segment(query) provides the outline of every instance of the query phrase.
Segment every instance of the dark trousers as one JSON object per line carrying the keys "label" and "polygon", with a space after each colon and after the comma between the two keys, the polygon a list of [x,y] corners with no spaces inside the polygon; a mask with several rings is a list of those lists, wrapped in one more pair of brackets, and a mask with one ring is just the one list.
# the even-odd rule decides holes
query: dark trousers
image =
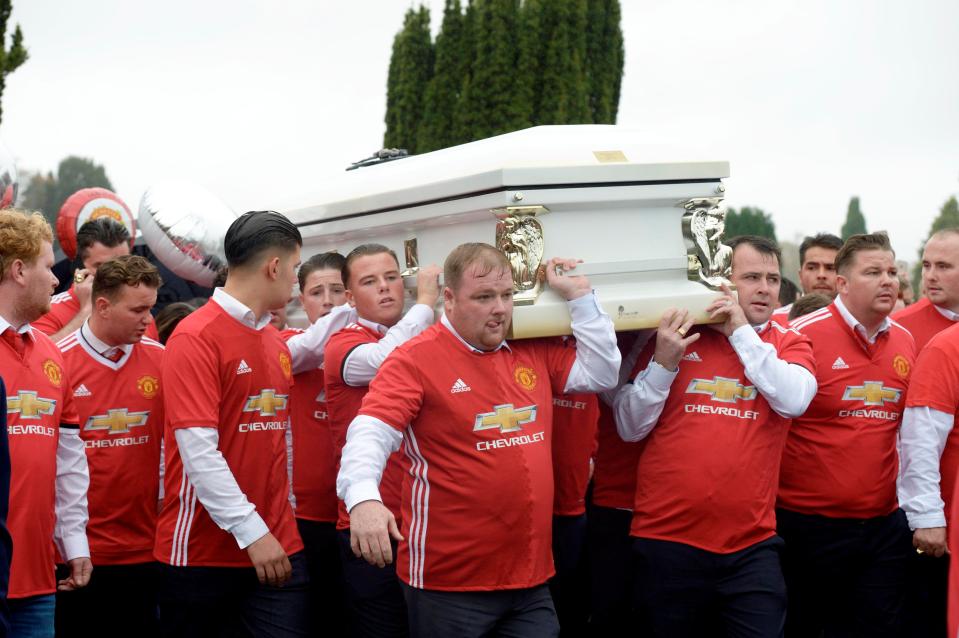
{"label": "dark trousers", "polygon": [[347,626],[347,615],[345,607],[344,582],[335,523],[297,519],[297,526],[305,547],[304,551],[309,577],[309,595],[308,630],[311,635],[327,634],[337,636],[345,634]]}
{"label": "dark trousers", "polygon": [[307,636],[308,579],[306,561],[303,551],[289,556],[293,569],[291,577],[281,588],[260,584],[253,568],[206,567],[175,567],[168,565],[161,565],[162,577],[160,592],[160,620],[162,635],[169,638],[246,637],[282,637]]}
{"label": "dark trousers", "polygon": [[337,531],[345,585],[345,592],[352,636],[359,638],[397,638],[409,636],[406,602],[395,569],[396,543],[391,544],[395,562],[382,568],[370,564],[364,559],[353,554],[350,544],[350,530]]}
{"label": "dark trousers", "polygon": [[778,532],[786,543],[783,565],[789,593],[787,632],[790,638],[819,637],[831,638],[844,637],[882,638],[905,636],[905,603],[908,566],[915,553],[904,513],[900,509],[889,515],[865,520],[837,519],[777,510]]}
{"label": "dark trousers", "polygon": [[631,620],[631,608],[633,604],[632,590],[634,575],[632,563],[632,539],[629,534],[632,517],[632,511],[590,505],[587,520],[587,545],[591,611],[589,625],[593,636],[610,636],[623,627],[636,625]]}
{"label": "dark trousers", "polygon": [[663,638],[700,638],[704,636],[723,636],[739,638],[775,638],[783,635],[786,609],[786,590],[780,563],[783,541],[776,536],[737,552],[729,554],[717,554],[680,543],[640,538],[634,540],[637,579],[634,585],[638,606],[648,621],[651,635]]}
{"label": "dark trousers", "polygon": [[478,638],[485,637],[520,638],[540,638],[555,637],[559,635],[559,625],[548,587],[544,585],[526,589],[471,592],[454,592],[418,589],[402,584],[409,611],[410,631],[412,638]]}
{"label": "dark trousers", "polygon": [[[96,565],[87,587],[72,591],[60,591],[56,592],[55,625],[57,638],[131,635],[153,638],[159,635],[158,612],[158,592],[160,580],[160,565],[155,562],[124,565]],[[69,569],[64,565],[57,565],[57,580],[68,577]],[[111,601],[108,606],[104,601]]]}
{"label": "dark trousers", "polygon": [[947,591],[950,554],[938,558],[928,555],[920,555],[910,556],[910,564],[907,578],[906,623],[907,630],[906,635],[910,638],[947,638]]}
{"label": "dark trousers", "polygon": [[577,516],[553,516],[552,525],[552,547],[556,574],[549,580],[548,585],[560,624],[561,634],[564,638],[573,638],[586,635],[586,626],[589,615],[589,586],[586,553],[586,539],[587,519],[585,513]]}

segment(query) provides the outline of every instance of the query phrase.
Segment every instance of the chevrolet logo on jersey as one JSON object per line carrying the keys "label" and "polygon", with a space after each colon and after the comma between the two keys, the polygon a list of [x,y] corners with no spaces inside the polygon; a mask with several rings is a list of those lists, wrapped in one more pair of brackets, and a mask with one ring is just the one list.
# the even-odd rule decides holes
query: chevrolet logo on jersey
{"label": "chevrolet logo on jersey", "polygon": [[755,386],[743,386],[738,379],[721,377],[717,376],[710,380],[706,379],[692,379],[687,388],[686,393],[709,395],[713,401],[725,403],[735,403],[740,400],[748,401],[756,398],[757,392]]}
{"label": "chevrolet logo on jersey", "polygon": [[284,410],[287,406],[287,399],[288,395],[277,395],[273,389],[263,389],[259,395],[250,396],[247,401],[242,412],[258,412],[263,416],[275,416],[278,410]]}
{"label": "chevrolet logo on jersey", "polygon": [[50,415],[54,414],[56,406],[56,400],[50,399],[39,398],[36,391],[24,391],[20,390],[17,396],[9,396],[6,398],[7,402],[7,413],[18,413],[22,418],[29,419],[40,419],[42,415]]}
{"label": "chevrolet logo on jersey", "polygon": [[862,401],[865,406],[882,406],[887,402],[898,403],[901,397],[902,391],[894,388],[884,387],[881,381],[865,381],[862,386],[847,386],[844,392],[842,399],[852,401]]}
{"label": "chevrolet logo on jersey", "polygon": [[475,418],[474,431],[497,429],[502,433],[507,433],[522,430],[522,425],[536,420],[537,407],[533,405],[517,409],[511,404],[496,405],[493,412],[477,414]]}
{"label": "chevrolet logo on jersey", "polygon": [[128,412],[127,408],[121,409],[108,409],[106,415],[98,415],[89,417],[84,427],[85,430],[92,431],[106,430],[111,434],[119,434],[128,433],[131,427],[142,426],[146,425],[148,420],[149,411],[133,412]]}

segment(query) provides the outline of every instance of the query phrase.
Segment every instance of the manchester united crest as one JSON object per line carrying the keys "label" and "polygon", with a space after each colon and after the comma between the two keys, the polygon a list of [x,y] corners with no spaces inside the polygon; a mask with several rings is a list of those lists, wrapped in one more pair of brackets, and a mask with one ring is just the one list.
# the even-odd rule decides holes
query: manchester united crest
{"label": "manchester united crest", "polygon": [[42,369],[49,380],[54,386],[59,387],[61,386],[62,376],[62,371],[60,366],[51,359],[46,359],[42,365]]}
{"label": "manchester united crest", "polygon": [[901,379],[907,379],[911,368],[908,360],[902,355],[897,355],[893,361],[893,369]]}
{"label": "manchester united crest", "polygon": [[517,367],[514,372],[514,380],[525,389],[531,391],[536,387],[537,381],[537,376],[534,370],[528,367]]}
{"label": "manchester united crest", "polygon": [[156,397],[158,393],[160,385],[158,379],[151,375],[144,375],[137,380],[137,388],[138,390],[144,398],[151,399]]}
{"label": "manchester united crest", "polygon": [[288,380],[292,378],[292,371],[291,360],[288,354],[284,352],[279,352],[279,362],[284,375]]}

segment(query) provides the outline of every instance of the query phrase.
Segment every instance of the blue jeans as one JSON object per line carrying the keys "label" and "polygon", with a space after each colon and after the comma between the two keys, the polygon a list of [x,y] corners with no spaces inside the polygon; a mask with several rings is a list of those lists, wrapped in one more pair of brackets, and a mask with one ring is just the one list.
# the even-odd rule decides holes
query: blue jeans
{"label": "blue jeans", "polygon": [[9,600],[10,614],[10,638],[55,638],[54,626],[55,594],[44,594],[25,598]]}

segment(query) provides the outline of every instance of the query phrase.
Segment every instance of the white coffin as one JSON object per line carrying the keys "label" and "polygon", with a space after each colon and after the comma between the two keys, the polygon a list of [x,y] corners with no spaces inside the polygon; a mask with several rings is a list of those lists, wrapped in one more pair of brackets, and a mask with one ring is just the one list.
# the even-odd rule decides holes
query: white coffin
{"label": "white coffin", "polygon": [[[418,264],[442,263],[451,249],[462,242],[480,241],[498,245],[514,259],[514,281],[530,280],[528,262],[537,257],[512,246],[542,243],[543,260],[556,256],[581,258],[584,262],[577,270],[587,275],[619,331],[655,326],[666,307],[686,307],[704,322],[704,311],[728,273],[728,250],[717,245],[722,229],[722,179],[730,175],[727,161],[700,161],[679,151],[645,145],[639,132],[615,126],[586,125],[538,127],[438,151],[345,172],[332,178],[285,212],[304,235],[303,259],[318,252],[336,250],[344,254],[360,243],[377,242],[392,248],[411,270]],[[518,289],[511,336],[519,338],[568,334],[569,318],[564,301],[543,284],[541,292]]]}

